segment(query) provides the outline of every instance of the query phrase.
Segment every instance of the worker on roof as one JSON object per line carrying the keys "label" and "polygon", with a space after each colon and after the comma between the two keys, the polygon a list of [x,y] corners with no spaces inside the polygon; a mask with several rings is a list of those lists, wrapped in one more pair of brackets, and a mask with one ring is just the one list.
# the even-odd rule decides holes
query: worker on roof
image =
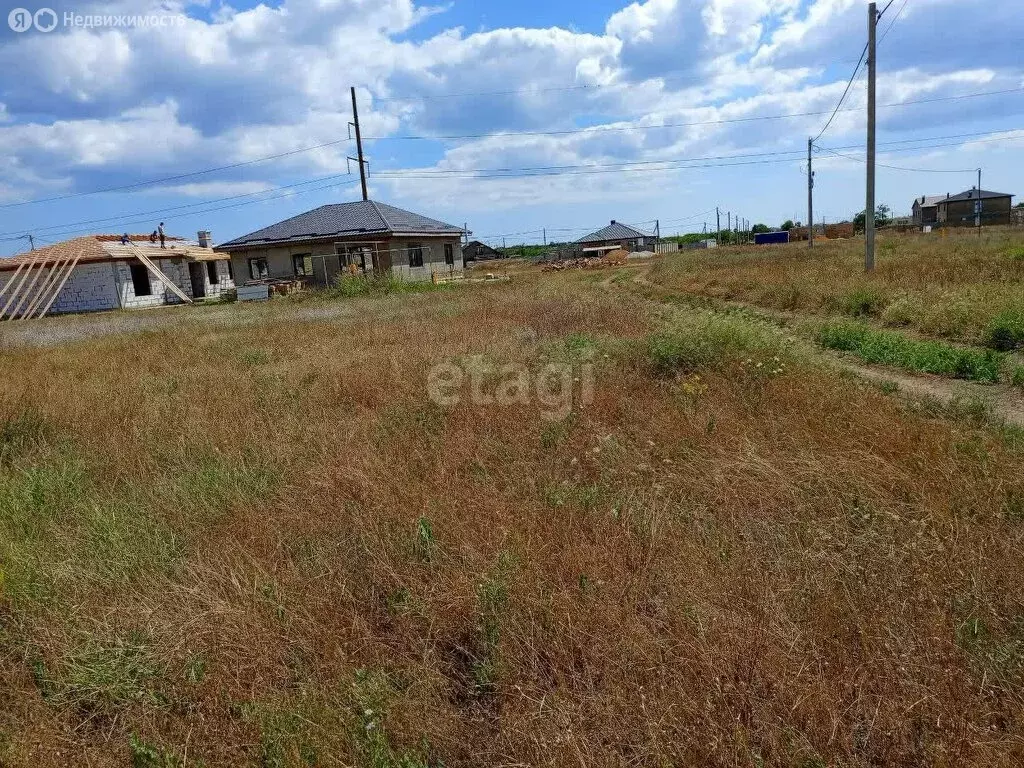
{"label": "worker on roof", "polygon": [[124,245],[128,245],[130,242],[130,237],[128,233],[123,233],[121,237],[121,244]]}
{"label": "worker on roof", "polygon": [[158,233],[155,229],[151,234],[149,239],[151,243],[155,244],[157,240]]}
{"label": "worker on roof", "polygon": [[158,231],[160,243],[160,248],[165,248],[165,239],[164,224],[165,223],[161,222],[158,227]]}

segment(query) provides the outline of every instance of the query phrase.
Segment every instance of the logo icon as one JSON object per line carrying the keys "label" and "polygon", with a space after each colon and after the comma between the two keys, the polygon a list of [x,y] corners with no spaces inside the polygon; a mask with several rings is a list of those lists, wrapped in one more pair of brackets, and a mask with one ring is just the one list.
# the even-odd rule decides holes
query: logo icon
{"label": "logo icon", "polygon": [[16,8],[11,10],[8,16],[8,22],[9,26],[13,31],[21,33],[27,31],[32,27],[33,21],[33,16],[31,12],[23,8]]}
{"label": "logo icon", "polygon": [[34,14],[34,25],[38,31],[46,33],[51,31],[57,26],[58,20],[56,12],[49,8],[41,8]]}

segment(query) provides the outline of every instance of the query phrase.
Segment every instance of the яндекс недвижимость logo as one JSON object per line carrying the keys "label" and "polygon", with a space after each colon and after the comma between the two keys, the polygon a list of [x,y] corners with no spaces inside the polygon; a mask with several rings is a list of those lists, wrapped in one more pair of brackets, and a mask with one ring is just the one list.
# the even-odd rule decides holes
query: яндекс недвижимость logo
{"label": "\u044f\u043d\u0434\u0435\u043a\u0441 \u043d\u0435\u0434\u0432\u0438\u0436\u0438\u043c\u043e\u0441\u0442\u044c logo", "polygon": [[15,8],[8,13],[8,25],[14,32],[25,32],[34,27],[41,32],[50,32],[57,26],[58,20],[56,12],[49,8],[41,8],[34,13],[24,8]]}

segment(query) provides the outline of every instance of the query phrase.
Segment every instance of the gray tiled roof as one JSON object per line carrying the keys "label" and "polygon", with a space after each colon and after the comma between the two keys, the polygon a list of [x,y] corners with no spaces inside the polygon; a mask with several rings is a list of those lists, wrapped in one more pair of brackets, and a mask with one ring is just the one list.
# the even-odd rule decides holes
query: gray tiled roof
{"label": "gray tiled roof", "polygon": [[461,235],[463,229],[386,204],[368,200],[326,205],[266,227],[217,246],[217,250],[228,250],[233,247],[294,242],[324,238],[371,234]]}
{"label": "gray tiled roof", "polygon": [[650,235],[630,226],[614,221],[612,221],[610,225],[577,240],[576,242],[582,244],[597,242],[632,239],[653,237]]}

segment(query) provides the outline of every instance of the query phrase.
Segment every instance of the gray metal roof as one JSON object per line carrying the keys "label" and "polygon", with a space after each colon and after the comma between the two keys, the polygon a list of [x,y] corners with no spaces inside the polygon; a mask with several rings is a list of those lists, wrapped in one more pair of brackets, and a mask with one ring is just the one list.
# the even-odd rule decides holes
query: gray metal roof
{"label": "gray metal roof", "polygon": [[[972,189],[943,199],[939,202],[948,201],[959,201],[975,199],[979,198],[978,189],[972,188]],[[981,190],[980,197],[984,199],[1001,198],[1005,197],[1012,198],[1011,194]]]}
{"label": "gray metal roof", "polygon": [[217,250],[320,239],[376,234],[445,235],[461,235],[463,229],[383,203],[367,200],[325,205],[219,245]]}
{"label": "gray metal roof", "polygon": [[923,202],[919,199],[915,199],[915,203],[922,208],[927,207],[934,207],[941,201],[946,199],[945,195],[934,195],[932,196],[923,196],[924,200]]}
{"label": "gray metal roof", "polygon": [[653,236],[630,226],[617,222],[613,220],[609,225],[577,240],[576,242],[581,244],[652,237]]}

